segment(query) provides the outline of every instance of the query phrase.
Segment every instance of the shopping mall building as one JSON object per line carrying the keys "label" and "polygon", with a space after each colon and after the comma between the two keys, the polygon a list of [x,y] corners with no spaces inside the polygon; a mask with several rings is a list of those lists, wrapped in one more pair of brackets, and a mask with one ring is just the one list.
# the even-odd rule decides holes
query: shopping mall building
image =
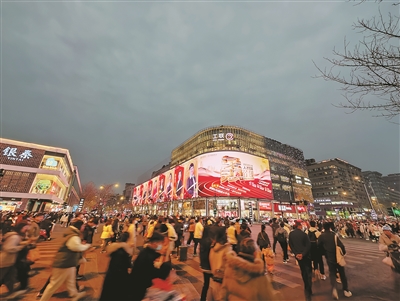
{"label": "shopping mall building", "polygon": [[0,210],[15,210],[19,211],[24,210],[36,212],[39,211],[54,211],[62,209],[71,210],[78,205],[80,199],[81,187],[78,169],[73,164],[69,151],[66,149],[0,138]]}
{"label": "shopping mall building", "polygon": [[194,135],[172,151],[170,162],[149,176],[147,181],[139,184],[133,189],[132,202],[135,212],[154,214],[173,214],[210,216],[250,217],[259,220],[267,217],[280,216],[296,218],[303,217],[313,213],[313,200],[311,185],[305,165],[303,152],[299,149],[236,126],[219,126],[204,129]]}

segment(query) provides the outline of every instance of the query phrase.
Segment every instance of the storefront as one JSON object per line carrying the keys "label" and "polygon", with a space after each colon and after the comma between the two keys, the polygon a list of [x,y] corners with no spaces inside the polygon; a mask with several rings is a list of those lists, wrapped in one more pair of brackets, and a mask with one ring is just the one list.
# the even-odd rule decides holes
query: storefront
{"label": "storefront", "polygon": [[[2,139],[0,146],[0,163],[4,172],[0,178],[0,189],[1,195],[4,200],[18,200],[19,203],[14,210],[25,210],[34,212],[41,211],[49,211],[56,210],[66,202],[73,206],[72,201],[75,201],[74,195],[79,199],[80,189],[80,181],[78,172],[72,161],[68,150],[55,147],[41,145],[6,139]],[[74,182],[79,183],[78,192],[74,186]]]}

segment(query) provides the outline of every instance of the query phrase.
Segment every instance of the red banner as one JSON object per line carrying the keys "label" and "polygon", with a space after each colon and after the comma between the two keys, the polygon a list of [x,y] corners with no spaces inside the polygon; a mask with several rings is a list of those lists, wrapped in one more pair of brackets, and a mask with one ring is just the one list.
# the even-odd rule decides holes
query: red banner
{"label": "red banner", "polygon": [[259,202],[259,210],[264,211],[272,211],[272,207],[270,202]]}
{"label": "red banner", "polygon": [[275,203],[274,206],[274,212],[292,213],[296,213],[295,205],[288,205]]}
{"label": "red banner", "polygon": [[304,206],[297,206],[298,213],[303,213],[307,212],[307,208]]}

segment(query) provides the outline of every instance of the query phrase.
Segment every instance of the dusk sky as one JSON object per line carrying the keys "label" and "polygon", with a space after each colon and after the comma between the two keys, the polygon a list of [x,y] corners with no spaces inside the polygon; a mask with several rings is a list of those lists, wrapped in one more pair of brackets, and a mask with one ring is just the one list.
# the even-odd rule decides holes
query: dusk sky
{"label": "dusk sky", "polygon": [[220,125],[236,125],[301,149],[305,157],[320,160],[338,157],[364,170],[375,170],[384,174],[400,172],[399,139],[399,125],[381,118],[372,117],[377,113],[365,111],[350,114],[332,105],[345,101],[337,84],[313,77],[319,73],[312,61],[322,68],[328,65],[324,57],[332,58],[332,49],[342,50],[345,36],[352,49],[363,36],[351,28],[356,19],[376,17],[379,8],[385,17],[389,11],[399,15],[390,3],[364,3],[360,5],[344,1],[265,1],[255,2],[209,1],[145,2],[125,1],[23,1],[2,2],[2,44],[1,137],[69,149],[74,163],[78,166],[82,183],[92,181],[98,185],[109,183],[137,183],[137,177],[168,160],[173,149],[203,128]]}

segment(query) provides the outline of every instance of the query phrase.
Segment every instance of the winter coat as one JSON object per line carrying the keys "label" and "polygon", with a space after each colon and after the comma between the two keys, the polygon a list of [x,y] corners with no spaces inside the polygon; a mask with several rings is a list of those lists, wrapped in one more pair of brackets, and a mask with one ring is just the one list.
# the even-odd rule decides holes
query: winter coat
{"label": "winter coat", "polygon": [[204,237],[201,239],[200,244],[200,267],[203,271],[203,273],[211,273],[210,263],[209,258],[210,251],[212,242],[208,233],[212,230],[211,226],[206,226],[204,229],[204,233],[205,233]]}
{"label": "winter coat", "polygon": [[108,239],[113,237],[114,233],[112,229],[112,226],[110,225],[104,225],[101,236],[100,238],[103,239]]}
{"label": "winter coat", "polygon": [[238,257],[235,252],[228,252],[226,255],[226,266],[221,291],[224,300],[231,301],[263,301],[276,300],[272,286],[268,278],[264,274],[264,264],[262,260],[258,258],[254,258],[251,256],[240,253]]}
{"label": "winter coat", "polygon": [[131,273],[129,279],[129,288],[135,288],[130,290],[130,301],[139,301],[143,299],[145,295],[147,288],[152,287],[152,280],[156,278],[161,278],[160,274],[159,269],[154,266],[154,261],[161,256],[158,252],[148,246],[141,250],[133,265]]}
{"label": "winter coat", "polygon": [[[318,241],[318,248],[324,250],[327,262],[330,263],[337,263],[336,254],[336,247],[335,238],[336,234],[334,232],[328,231],[329,232],[324,232],[319,236]],[[337,245],[342,249],[344,256],[346,253],[346,251],[344,246],[338,236],[337,238]]]}
{"label": "winter coat", "polygon": [[22,250],[23,249],[25,245],[21,244],[22,240],[21,236],[16,232],[8,232],[3,236],[2,241],[2,248],[0,254],[0,268],[2,268],[9,267],[14,265],[16,261],[18,252]]}
{"label": "winter coat", "polygon": [[117,242],[110,245],[106,248],[107,254],[111,257],[104,281],[102,290],[101,295],[99,301],[112,301],[117,300],[119,301],[130,300],[129,283],[129,275],[128,270],[131,266],[131,248],[127,243],[123,242]]}
{"label": "winter coat", "polygon": [[267,233],[263,231],[261,231],[258,233],[257,240],[257,245],[262,249],[266,248],[271,245],[270,242],[269,237]]}
{"label": "winter coat", "polygon": [[231,244],[227,243],[223,245],[218,243],[217,243],[211,248],[210,252],[209,259],[211,271],[213,275],[208,292],[208,296],[207,301],[213,301],[222,300],[223,296],[221,296],[221,287],[224,276],[225,267],[226,263],[226,254],[232,250]]}

